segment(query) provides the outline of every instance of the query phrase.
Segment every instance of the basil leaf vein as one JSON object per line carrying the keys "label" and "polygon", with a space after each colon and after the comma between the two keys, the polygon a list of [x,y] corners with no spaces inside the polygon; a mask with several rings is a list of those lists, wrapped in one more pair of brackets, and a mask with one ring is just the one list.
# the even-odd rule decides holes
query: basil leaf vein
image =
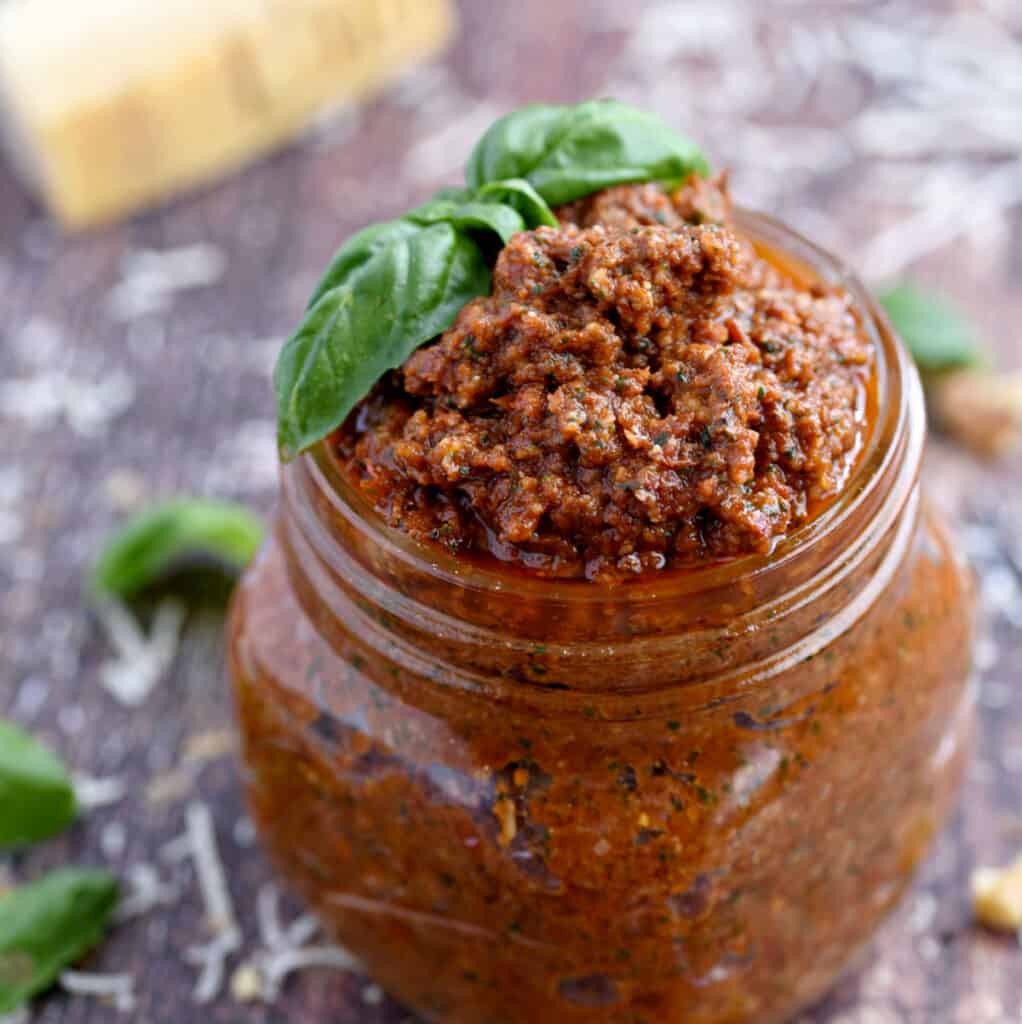
{"label": "basil leaf vein", "polygon": [[477,189],[489,182],[511,178],[525,178],[550,207],[566,203],[604,188],[623,183],[657,181],[682,181],[692,173],[709,174],[709,166],[704,155],[692,141],[668,127],[660,118],[609,98],[568,106],[533,105],[522,108],[497,121],[485,134],[470,156],[465,175],[470,186]]}
{"label": "basil leaf vein", "polygon": [[54,753],[10,722],[0,719],[0,847],[18,847],[46,839],[60,832],[75,819],[77,806],[72,781],[65,766]]}
{"label": "basil leaf vein", "polygon": [[77,961],[103,937],[118,899],[117,880],[102,870],[62,869],[46,876],[37,882],[16,888],[0,897],[0,1015],[12,1012],[36,994],[48,988],[63,969]]}
{"label": "basil leaf vein", "polygon": [[418,347],[447,329],[466,302],[490,291],[490,271],[480,250],[470,237],[447,221],[425,225],[408,222],[412,231],[395,231],[334,288],[323,293],[281,351],[275,374],[278,416],[278,438],[282,456],[290,459],[340,426],[353,407],[387,371],[401,365]]}
{"label": "basil leaf vein", "polygon": [[974,331],[962,314],[947,300],[939,295],[908,284],[902,284],[880,295],[880,299],[896,331],[905,343],[917,364],[924,371],[939,372],[977,365],[983,362],[982,348]]}
{"label": "basil leaf vein", "polygon": [[233,502],[180,498],[166,501],[138,514],[108,540],[93,570],[90,583],[92,592],[95,596],[128,599],[153,582],[184,557],[197,554],[211,557],[241,568],[251,559],[262,540],[264,528],[259,518],[246,508]]}

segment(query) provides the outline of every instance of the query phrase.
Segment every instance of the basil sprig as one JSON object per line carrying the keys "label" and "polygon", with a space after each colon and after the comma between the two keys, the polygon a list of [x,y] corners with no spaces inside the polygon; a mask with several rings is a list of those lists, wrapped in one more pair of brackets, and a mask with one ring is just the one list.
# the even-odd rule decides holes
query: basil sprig
{"label": "basil sprig", "polygon": [[921,371],[936,373],[978,365],[983,362],[983,352],[975,332],[961,313],[944,297],[909,284],[901,284],[881,294],[880,299],[895,329],[905,343]]}
{"label": "basil sprig", "polygon": [[35,883],[22,886],[0,895],[0,1015],[12,1012],[33,996],[49,987],[63,969],[78,960],[103,937],[117,902],[118,888],[116,881],[104,870],[64,869],[51,873]]}
{"label": "basil sprig", "polygon": [[401,365],[414,350],[448,329],[465,303],[489,292],[492,238],[505,244],[515,232],[558,223],[550,208],[615,184],[656,181],[678,184],[693,173],[709,174],[707,160],[691,141],[673,132],[659,118],[612,100],[595,100],[572,106],[530,105],[497,121],[476,145],[466,168],[467,187],[441,190],[434,199],[398,219],[363,229],[340,248],[313,294],[302,323],[284,345],[275,370],[279,445],[282,458],[290,459],[332,432],[386,372]]}
{"label": "basil sprig", "polygon": [[183,558],[198,554],[241,568],[251,559],[262,540],[264,528],[260,520],[244,506],[231,502],[192,498],[179,498],[166,501],[143,511],[130,520],[107,541],[92,572],[90,586],[93,595],[100,598],[128,599],[153,582]]}
{"label": "basil sprig", "polygon": [[527,180],[550,206],[560,205],[616,184],[653,181],[680,182],[693,173],[709,174],[709,165],[700,150],[687,138],[674,132],[658,117],[608,98],[569,106],[531,105],[500,118],[484,135],[472,153],[465,172],[469,186],[476,188],[497,179],[520,178]]}
{"label": "basil sprig", "polygon": [[60,832],[75,819],[77,807],[72,781],[63,763],[48,749],[10,722],[0,719],[0,847],[19,847],[44,840]]}

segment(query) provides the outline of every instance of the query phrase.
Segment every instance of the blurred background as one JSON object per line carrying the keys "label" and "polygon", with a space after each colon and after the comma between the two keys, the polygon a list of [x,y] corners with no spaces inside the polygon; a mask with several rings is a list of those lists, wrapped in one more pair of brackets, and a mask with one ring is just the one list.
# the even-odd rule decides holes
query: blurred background
{"label": "blurred background", "polygon": [[[100,683],[110,641],[82,605],[81,578],[112,526],[148,501],[182,492],[238,499],[269,515],[277,486],[270,368],[338,242],[368,222],[396,215],[459,177],[472,143],[498,115],[523,103],[611,96],[654,110],[702,144],[718,168],[730,168],[736,199],[780,218],[845,259],[878,288],[907,278],[939,288],[967,312],[1004,374],[1022,369],[1022,7],[1020,0],[593,0],[458,1],[320,0],[165,3],[158,14],[115,0],[82,6],[46,0],[0,0],[0,119],[7,122],[8,154],[0,169],[0,711],[44,737],[84,775],[121,784],[124,794],[13,871],[74,859],[107,863],[122,872],[157,862],[161,846],[180,832],[188,800],[212,805],[248,941],[258,942],[251,897],[272,880],[247,827],[230,756],[229,705],[220,659],[221,611],[209,607],[192,613],[152,696],[141,710],[123,708]],[[1003,862],[1022,846],[1022,641],[1022,462],[1017,455],[992,463],[939,438],[928,455],[926,486],[964,521],[963,539],[980,572],[987,612],[980,662],[985,728],[962,811],[867,967],[805,1021],[851,1024],[1016,1022],[1022,1018],[1022,957],[1015,944],[976,932],[969,924],[967,876],[974,862]],[[135,972],[139,1022],[193,1021],[193,971],[178,955],[197,935],[202,910],[186,884],[172,904],[120,928],[95,961],[96,970]],[[242,1005],[225,990],[208,1020],[398,1022],[406,1016],[359,976],[311,971],[294,980],[276,1006]],[[58,996],[37,1007],[34,1019],[51,1024],[126,1019],[96,1001]],[[318,71],[299,75],[303,52]]]}

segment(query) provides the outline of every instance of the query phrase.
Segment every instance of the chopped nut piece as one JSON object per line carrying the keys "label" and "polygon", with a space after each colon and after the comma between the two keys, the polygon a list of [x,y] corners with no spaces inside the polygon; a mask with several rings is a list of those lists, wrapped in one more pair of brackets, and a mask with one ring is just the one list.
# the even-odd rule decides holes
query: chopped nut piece
{"label": "chopped nut piece", "polygon": [[236,1002],[252,1002],[260,1000],[264,997],[264,982],[262,972],[254,964],[246,963],[239,966],[234,972],[231,978],[230,985],[231,994]]}
{"label": "chopped nut piece", "polygon": [[494,813],[500,825],[499,843],[503,846],[509,846],[517,834],[517,826],[516,809],[513,801],[510,797],[501,795],[494,804]]}
{"label": "chopped nut piece", "polygon": [[971,879],[973,907],[976,918],[983,924],[994,929],[1010,931],[1016,931],[1022,928],[1022,855],[1009,866],[1002,868],[982,867],[973,872]]}
{"label": "chopped nut piece", "polygon": [[967,369],[940,376],[930,381],[930,395],[936,420],[949,434],[981,455],[993,458],[1005,456],[1017,447],[1022,437],[1022,372],[998,373],[985,370]]}

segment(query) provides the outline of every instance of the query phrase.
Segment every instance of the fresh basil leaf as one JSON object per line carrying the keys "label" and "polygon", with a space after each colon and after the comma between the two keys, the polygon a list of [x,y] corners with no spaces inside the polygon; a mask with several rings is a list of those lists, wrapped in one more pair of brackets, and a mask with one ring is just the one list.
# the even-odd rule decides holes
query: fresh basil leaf
{"label": "fresh basil leaf", "polygon": [[263,538],[264,528],[260,519],[243,506],[230,502],[182,498],[169,500],[141,512],[110,538],[103,550],[92,573],[91,588],[95,596],[127,599],[156,580],[182,558],[194,554],[209,556],[241,568],[251,559]]}
{"label": "fresh basil leaf", "polygon": [[36,994],[48,988],[64,968],[74,963],[99,942],[106,930],[118,898],[118,882],[106,872],[96,870],[64,869],[0,896],[0,1014],[12,1012]]}
{"label": "fresh basil leaf", "polygon": [[0,719],[0,848],[21,846],[47,839],[63,830],[75,819],[77,808],[72,781],[63,763],[48,749],[12,723]]}
{"label": "fresh basil leaf", "polygon": [[551,208],[616,184],[652,181],[676,181],[694,173],[709,174],[709,166],[702,152],[688,139],[672,130],[659,117],[610,99],[584,102],[575,106],[529,105],[498,120],[485,134],[472,152],[466,170],[466,182],[477,190],[489,182],[524,177]]}
{"label": "fresh basil leaf", "polygon": [[943,297],[904,283],[882,294],[880,299],[896,331],[905,343],[920,369],[927,371],[938,372],[975,365],[983,361],[982,349],[973,330],[959,311]]}
{"label": "fresh basil leaf", "polygon": [[339,426],[354,406],[388,370],[400,365],[415,349],[447,329],[466,302],[490,291],[490,271],[477,245],[447,221],[426,226],[413,224],[414,232],[397,234],[373,252],[354,277],[322,295],[281,351],[275,373],[278,410],[278,436],[282,457],[289,458],[304,450]]}
{"label": "fresh basil leaf", "polygon": [[544,226],[557,227],[559,222],[545,201],[526,179],[507,179],[484,184],[477,191],[478,198],[487,202],[497,201],[514,208],[520,213],[528,229]]}
{"label": "fresh basil leaf", "polygon": [[417,208],[407,215],[407,219],[419,225],[426,225],[447,222],[458,228],[466,230],[491,230],[506,244],[514,234],[525,230],[526,225],[520,213],[514,207],[495,201],[491,202],[475,201],[459,202],[452,199],[435,199]]}
{"label": "fresh basil leaf", "polygon": [[307,305],[307,310],[315,306],[323,295],[351,279],[380,252],[390,245],[419,234],[419,225],[403,218],[369,226],[351,237],[340,247],[313,293]]}

